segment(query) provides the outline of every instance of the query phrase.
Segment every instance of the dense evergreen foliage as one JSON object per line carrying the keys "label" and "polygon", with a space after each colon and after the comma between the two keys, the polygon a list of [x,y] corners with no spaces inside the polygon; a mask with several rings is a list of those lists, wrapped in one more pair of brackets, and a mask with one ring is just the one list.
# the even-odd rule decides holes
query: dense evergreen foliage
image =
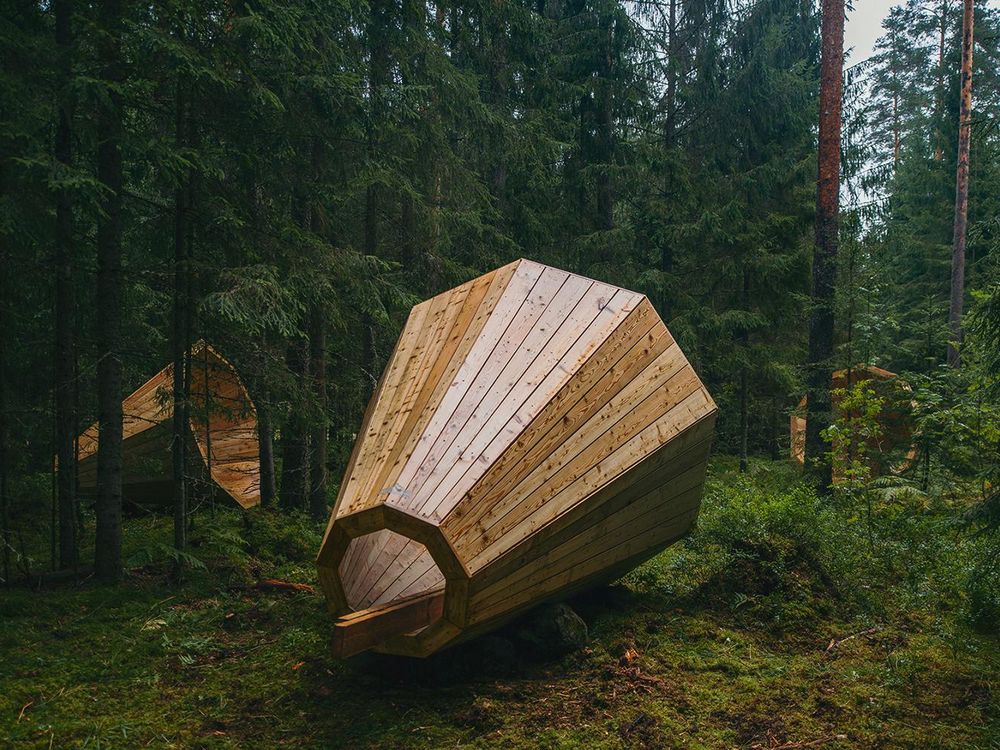
{"label": "dense evergreen foliage", "polygon": [[[56,453],[72,455],[65,437],[99,418],[114,421],[113,403],[199,337],[211,341],[246,374],[274,473],[264,472],[264,500],[323,516],[354,439],[363,409],[411,304],[521,255],[648,293],[721,406],[718,450],[780,458],[788,452],[787,419],[803,395],[816,187],[816,133],[820,46],[818,9],[806,0],[710,0],[423,3],[412,0],[239,2],[5,3],[0,36],[5,63],[0,79],[0,280],[5,498],[15,519],[39,495]],[[910,0],[890,13],[874,56],[847,71],[836,350],[827,370],[868,362],[904,373],[913,388],[921,455],[901,478],[929,492],[979,485],[984,501],[997,481],[996,422],[972,430],[948,409],[995,401],[1000,197],[1000,17],[987,7],[977,10],[967,284],[972,311],[962,373],[940,375],[946,344],[962,9],[952,0]],[[78,509],[68,480],[58,488],[63,562],[74,559],[76,535],[94,533],[90,505]],[[96,511],[113,513],[117,490],[106,482]],[[975,467],[959,458],[960,448],[984,457]]]}
{"label": "dense evergreen foliage", "polygon": [[[989,0],[976,0],[962,341],[949,328],[960,128],[963,0],[897,0],[871,56],[844,69],[840,141],[840,189],[816,200],[822,151],[828,186],[838,174],[835,138],[821,150],[821,89],[830,101],[830,11],[844,0],[160,0],[3,0],[0,9],[0,596],[0,740],[26,746],[591,747],[996,747],[1000,724],[1000,198],[1000,10]],[[513,652],[517,626],[436,657],[424,666],[335,661],[325,654],[330,624],[315,584],[314,553],[368,402],[412,304],[522,256],[646,293],[720,407],[700,521],[690,536],[628,575],[619,587],[576,602],[591,626],[592,647],[556,663]],[[263,510],[220,509],[181,449],[173,452],[173,538],[169,507],[121,502],[121,398],[173,362],[174,446],[185,444],[196,341],[207,340],[239,370],[258,412]],[[77,434],[101,421],[98,495],[80,497],[73,468]],[[807,473],[791,459],[789,421],[809,409],[826,455],[806,449]],[[830,393],[829,376],[864,364],[898,372],[898,380],[850,382]],[[832,344],[817,335],[817,261],[833,300]],[[296,580],[297,594],[258,590],[271,575]]]}

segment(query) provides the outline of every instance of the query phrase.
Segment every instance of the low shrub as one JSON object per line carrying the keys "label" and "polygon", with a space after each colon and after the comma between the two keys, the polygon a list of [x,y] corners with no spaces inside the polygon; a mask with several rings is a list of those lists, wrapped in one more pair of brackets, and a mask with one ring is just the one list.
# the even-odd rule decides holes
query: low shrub
{"label": "low shrub", "polygon": [[690,537],[630,575],[627,582],[636,587],[684,597],[697,606],[721,606],[775,624],[814,619],[835,610],[842,613],[863,609],[871,605],[871,585],[859,530],[846,522],[843,513],[805,484],[754,470],[747,474],[725,472],[709,478],[697,527]]}

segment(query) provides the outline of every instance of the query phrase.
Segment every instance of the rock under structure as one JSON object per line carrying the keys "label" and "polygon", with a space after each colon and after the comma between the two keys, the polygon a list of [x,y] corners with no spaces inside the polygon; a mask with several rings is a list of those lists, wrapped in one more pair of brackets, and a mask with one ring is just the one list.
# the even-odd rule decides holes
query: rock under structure
{"label": "rock under structure", "polygon": [[[188,433],[189,473],[212,488],[217,488],[244,509],[260,504],[260,471],[256,411],[247,391],[233,366],[208,344],[199,341],[191,349],[191,384],[189,429]],[[173,406],[173,366],[168,364],[123,401],[123,497],[139,505],[169,503],[173,496],[171,447]],[[78,489],[84,495],[96,492],[98,428],[95,423],[78,438]]]}
{"label": "rock under structure", "polygon": [[521,259],[414,307],[369,405],[318,555],[319,579],[335,616],[334,653],[343,657],[370,648],[389,653],[422,656],[495,627],[532,606],[617,577],[688,533],[698,514],[716,412],[714,401],[644,295]]}

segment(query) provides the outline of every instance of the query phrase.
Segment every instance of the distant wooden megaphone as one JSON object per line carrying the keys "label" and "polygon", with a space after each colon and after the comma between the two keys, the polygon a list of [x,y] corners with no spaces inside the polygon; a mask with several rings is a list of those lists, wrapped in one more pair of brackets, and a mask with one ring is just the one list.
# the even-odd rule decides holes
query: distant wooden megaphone
{"label": "distant wooden megaphone", "polygon": [[369,405],[318,556],[319,580],[336,617],[333,653],[343,657],[371,648],[388,653],[423,656],[492,628],[536,604],[617,577],[682,537],[692,527],[699,509],[716,410],[715,403],[644,295],[521,259],[414,307]]}

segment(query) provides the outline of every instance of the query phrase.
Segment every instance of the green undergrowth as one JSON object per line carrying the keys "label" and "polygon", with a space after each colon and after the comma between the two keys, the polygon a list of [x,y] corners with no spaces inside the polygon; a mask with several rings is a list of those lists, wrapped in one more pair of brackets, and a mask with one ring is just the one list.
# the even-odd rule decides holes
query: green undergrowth
{"label": "green undergrowth", "polygon": [[861,504],[817,499],[786,465],[757,464],[743,477],[724,459],[714,461],[697,531],[615,584],[572,602],[591,628],[591,646],[580,652],[548,661],[521,650],[506,630],[421,662],[366,655],[344,663],[327,656],[330,621],[319,594],[260,591],[253,584],[263,576],[316,584],[312,560],[321,530],[304,519],[259,511],[244,518],[232,511],[198,516],[184,583],[170,583],[169,519],[133,519],[125,526],[129,572],[123,586],[67,585],[0,591],[0,746],[19,748],[493,747],[514,748],[1000,748],[999,648],[996,635],[973,628],[968,581],[980,552],[977,540],[958,533],[945,509],[923,502]]}

